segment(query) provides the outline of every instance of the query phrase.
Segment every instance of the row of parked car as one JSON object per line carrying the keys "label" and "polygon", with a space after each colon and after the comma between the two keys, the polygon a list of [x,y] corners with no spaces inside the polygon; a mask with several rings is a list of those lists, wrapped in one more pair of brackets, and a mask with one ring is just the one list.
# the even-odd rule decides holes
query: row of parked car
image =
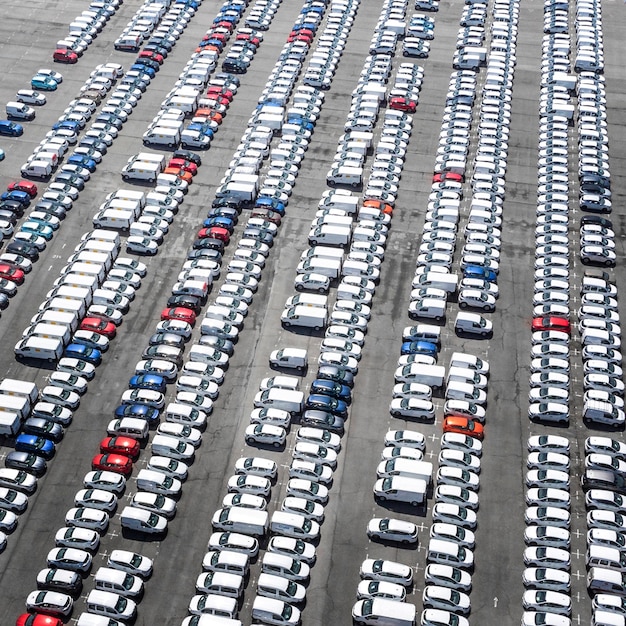
{"label": "row of parked car", "polygon": [[522,600],[524,611],[522,624],[551,623],[562,623],[555,615],[568,617],[567,624],[571,615],[572,603],[570,595],[571,581],[569,572],[571,563],[569,530],[571,517],[570,478],[570,443],[567,438],[554,435],[540,435],[529,438],[527,445],[528,450],[525,499],[527,507],[525,513],[526,528],[524,535],[526,547],[523,554],[525,569],[522,576],[525,588]]}
{"label": "row of parked car", "polygon": [[121,0],[93,0],[86,9],[76,16],[69,26],[68,35],[56,43],[56,48],[52,55],[54,62],[74,64],[103,29],[108,21],[115,13],[121,4]]}

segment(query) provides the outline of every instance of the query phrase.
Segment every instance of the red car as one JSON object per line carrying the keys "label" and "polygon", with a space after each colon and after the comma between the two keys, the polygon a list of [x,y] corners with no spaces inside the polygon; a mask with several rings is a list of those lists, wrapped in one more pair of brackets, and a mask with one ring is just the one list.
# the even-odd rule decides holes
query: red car
{"label": "red car", "polygon": [[416,112],[417,103],[416,101],[403,97],[399,96],[391,97],[387,106],[391,109],[412,113]]}
{"label": "red car", "polygon": [[110,471],[121,474],[128,477],[132,472],[133,466],[133,462],[129,457],[118,454],[96,454],[92,460],[92,470]]}
{"label": "red car", "polygon": [[236,40],[241,41],[247,41],[254,45],[258,47],[260,44],[260,39],[257,37],[248,33],[240,33],[236,35]]}
{"label": "red car", "polygon": [[16,622],[16,626],[63,626],[63,622],[58,618],[51,616],[40,614],[36,614],[24,613],[17,618]]}
{"label": "red car", "polygon": [[186,171],[179,167],[171,166],[165,167],[164,173],[173,175],[184,180],[189,183],[191,183],[193,178],[191,173]]}
{"label": "red car", "polygon": [[207,90],[207,94],[208,98],[213,98],[217,99],[218,97],[226,98],[229,102],[233,100],[234,94],[230,89],[220,86],[213,85],[215,86],[210,86]]}
{"label": "red car", "polygon": [[72,51],[64,49],[57,49],[53,54],[53,60],[60,63],[74,64],[78,62],[78,54]]}
{"label": "red car", "polygon": [[109,454],[122,455],[130,458],[134,460],[139,456],[140,450],[140,446],[139,441],[130,437],[124,436],[105,437],[100,443],[100,452],[104,454]]}
{"label": "red car", "polygon": [[[225,43],[228,41],[229,37],[227,33],[217,32],[211,32],[203,37],[203,40],[206,41],[210,39],[214,39],[222,42]],[[239,39],[239,37],[236,38]]]}
{"label": "red car", "polygon": [[160,54],[156,52],[149,50],[143,50],[139,52],[138,58],[145,58],[153,60],[162,65],[164,61],[164,57]]}
{"label": "red car", "polygon": [[570,322],[566,318],[551,316],[545,317],[535,317],[532,321],[532,331],[545,331],[556,330],[564,332],[568,334],[570,333]]}
{"label": "red car", "polygon": [[393,211],[393,206],[380,200],[374,199],[370,199],[363,201],[363,206],[377,209],[388,215],[392,215]]}
{"label": "red car", "polygon": [[196,316],[194,312],[190,309],[183,307],[168,307],[162,310],[160,318],[162,320],[179,320],[184,321],[188,323],[193,326],[195,324]]}
{"label": "red car", "polygon": [[11,191],[16,190],[26,192],[32,199],[37,195],[38,191],[37,185],[29,181],[23,180],[18,181],[8,184],[7,191]]}
{"label": "red car", "polygon": [[193,176],[197,175],[198,168],[196,164],[190,161],[180,158],[173,158],[168,162],[168,167],[178,167],[188,172]]}
{"label": "red car", "polygon": [[5,263],[0,263],[0,277],[11,281],[19,285],[23,284],[25,277],[25,275],[23,271],[19,269]]}
{"label": "red car", "polygon": [[219,28],[229,32],[231,34],[235,27],[235,24],[228,21],[220,21],[213,25],[214,28]]}
{"label": "red car", "polygon": [[446,416],[443,421],[443,432],[457,433],[466,435],[482,440],[484,436],[484,428],[479,422],[465,417],[457,416]]}
{"label": "red car", "polygon": [[258,208],[252,210],[251,217],[258,217],[275,224],[280,225],[282,217],[279,213],[270,209]]}
{"label": "red car", "polygon": [[227,245],[230,239],[230,234],[226,228],[225,228],[215,226],[210,228],[203,228],[199,230],[196,237],[202,239],[207,238],[211,238],[218,239],[222,241]]}
{"label": "red car", "polygon": [[443,172],[434,174],[432,183],[439,183],[448,180],[456,182],[463,183],[464,181],[464,175],[452,172]]}
{"label": "red car", "polygon": [[116,334],[116,327],[113,323],[98,317],[85,317],[80,324],[80,330],[88,330],[102,335],[108,338],[114,338]]}
{"label": "red car", "polygon": [[295,41],[302,42],[309,44],[313,41],[313,37],[312,37],[306,33],[296,31],[292,31],[287,38],[287,42],[290,43]]}

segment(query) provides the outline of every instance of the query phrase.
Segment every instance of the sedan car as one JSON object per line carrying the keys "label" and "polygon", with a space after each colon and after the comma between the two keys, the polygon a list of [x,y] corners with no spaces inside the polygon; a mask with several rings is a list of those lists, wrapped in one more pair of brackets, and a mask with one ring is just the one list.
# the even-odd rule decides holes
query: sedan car
{"label": "sedan car", "polygon": [[363,580],[375,580],[389,582],[399,584],[405,587],[409,587],[412,583],[413,579],[413,573],[411,568],[406,565],[392,561],[380,559],[367,559],[362,562],[360,569],[360,575]]}

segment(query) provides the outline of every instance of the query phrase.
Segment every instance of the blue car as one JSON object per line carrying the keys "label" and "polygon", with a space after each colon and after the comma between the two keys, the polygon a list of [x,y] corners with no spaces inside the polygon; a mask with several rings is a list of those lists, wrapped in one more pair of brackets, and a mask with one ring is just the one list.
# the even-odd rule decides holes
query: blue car
{"label": "blue car", "polygon": [[437,346],[433,343],[425,341],[407,341],[402,343],[401,350],[401,355],[418,354],[428,355],[436,358],[438,353]]}
{"label": "blue car", "polygon": [[145,374],[141,375],[136,375],[131,377],[129,383],[129,389],[147,389],[156,391],[162,393],[166,393],[166,380],[161,376],[153,374]]}
{"label": "blue car", "polygon": [[203,225],[204,228],[220,227],[227,229],[230,234],[233,234],[235,224],[230,218],[222,216],[218,216],[214,217],[210,217],[204,220]]}
{"label": "blue car", "polygon": [[78,343],[70,343],[65,349],[63,355],[64,357],[80,359],[97,366],[102,362],[102,353],[97,349]]}
{"label": "blue car", "polygon": [[20,434],[16,439],[15,446],[15,450],[19,452],[28,452],[33,453],[47,460],[51,459],[54,455],[56,450],[55,445],[52,441],[36,435]]}
{"label": "blue car", "polygon": [[75,133],[80,133],[81,129],[80,125],[78,122],[71,120],[61,120],[63,121],[58,121],[52,126],[52,130],[65,129],[69,130]]}
{"label": "blue car", "polygon": [[473,265],[467,265],[463,272],[463,278],[476,278],[493,282],[497,281],[497,274],[493,270],[479,266]]}
{"label": "blue car", "polygon": [[31,202],[31,198],[28,193],[18,190],[14,190],[3,192],[0,196],[0,200],[12,200],[20,203],[20,205],[24,208],[28,207]]}
{"label": "blue car", "polygon": [[49,77],[45,76],[35,75],[31,80],[31,87],[35,90],[50,91],[54,91],[57,89],[58,85],[56,81]]}
{"label": "blue car", "polygon": [[347,404],[343,401],[331,396],[323,394],[310,394],[307,399],[305,405],[305,410],[318,410],[328,412],[335,416],[345,419],[347,416]]}
{"label": "blue car", "polygon": [[351,402],[351,389],[346,385],[331,380],[323,379],[316,379],[311,383],[310,392],[316,394],[323,394],[332,396],[343,401],[349,405]]}
{"label": "blue car", "polygon": [[46,241],[50,241],[53,238],[54,232],[52,228],[39,222],[30,219],[21,224],[20,231],[34,234],[38,236],[43,237]]}
{"label": "blue car", "polygon": [[23,126],[14,122],[6,120],[0,120],[0,135],[9,136],[21,136],[23,133]]}
{"label": "blue car", "polygon": [[255,202],[254,208],[270,209],[278,213],[282,216],[286,215],[285,214],[285,205],[279,199],[265,196],[258,196]]}
{"label": "blue car", "polygon": [[158,424],[159,420],[159,411],[153,407],[146,405],[137,403],[135,404],[121,405],[116,408],[114,414],[115,418],[131,417],[146,420],[150,426]]}
{"label": "blue car", "polygon": [[85,155],[76,154],[71,156],[67,159],[67,163],[74,164],[88,169],[91,173],[95,172],[96,168],[96,162],[92,159]]}
{"label": "blue car", "polygon": [[147,74],[152,80],[156,76],[156,72],[153,68],[143,63],[137,62],[132,65],[130,69],[134,71],[138,71]]}

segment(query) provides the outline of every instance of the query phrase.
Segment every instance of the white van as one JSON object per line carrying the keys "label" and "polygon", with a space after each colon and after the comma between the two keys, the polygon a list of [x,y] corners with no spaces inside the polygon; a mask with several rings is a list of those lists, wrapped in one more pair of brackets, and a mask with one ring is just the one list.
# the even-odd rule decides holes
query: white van
{"label": "white van", "polygon": [[445,318],[446,308],[446,301],[433,298],[421,298],[410,302],[408,310],[408,315],[413,319],[417,319],[421,318],[428,319],[433,319],[440,321]]}
{"label": "white van", "polygon": [[600,545],[592,544],[588,546],[586,554],[586,564],[588,569],[594,567],[605,568],[622,572],[626,572],[626,552],[618,549]]}
{"label": "white van", "polygon": [[248,574],[249,568],[249,556],[244,553],[231,550],[215,550],[207,553],[203,561],[203,569],[209,571],[220,572],[238,575],[244,577]]}
{"label": "white van", "polygon": [[269,515],[267,511],[262,511],[235,506],[217,510],[212,519],[213,528],[217,530],[228,531],[251,535],[257,537],[262,537],[267,533],[269,520]]}
{"label": "white van", "polygon": [[[314,540],[319,536],[320,528],[319,524],[315,521],[306,518],[302,515],[280,511],[275,511],[272,515],[270,526],[272,532],[292,538],[308,540]],[[273,573],[279,573],[275,571]]]}
{"label": "white van", "polygon": [[327,258],[313,257],[300,261],[296,269],[296,274],[315,273],[326,276],[332,280],[338,278],[341,270],[341,261]]}
{"label": "white van", "polygon": [[142,469],[137,475],[137,488],[140,490],[172,497],[176,497],[180,495],[182,488],[182,484],[180,480],[173,478],[152,470]]}
{"label": "white van", "polygon": [[307,564],[294,558],[281,554],[266,552],[263,556],[261,566],[262,572],[286,577],[292,580],[300,581],[304,581],[308,579],[310,575],[310,566]]}
{"label": "white van", "polygon": [[60,339],[47,338],[32,336],[21,340],[15,345],[14,352],[17,357],[45,360],[51,362],[59,359],[63,352],[63,341]]}
{"label": "white van", "polygon": [[[280,600],[260,596],[256,596],[253,603],[252,610],[252,619],[267,624],[285,623],[300,624],[301,610]],[[284,622],[285,618],[290,621]]]}
{"label": "white van", "polygon": [[603,610],[595,610],[592,615],[591,626],[626,626],[626,616],[612,612]]}
{"label": "white van", "polygon": [[80,263],[91,264],[103,267],[106,273],[111,268],[112,262],[110,255],[106,254],[86,251],[82,251],[71,255],[68,259],[68,263]]}
{"label": "white van", "polygon": [[78,619],[76,626],[125,626],[122,622],[113,619],[102,615],[97,615],[89,613],[81,613]]}
{"label": "white van", "polygon": [[326,308],[328,303],[328,295],[300,293],[296,295],[288,298],[285,304],[285,308],[287,308],[300,305],[310,307]]}
{"label": "white van", "polygon": [[83,301],[59,297],[54,297],[54,298],[46,300],[42,304],[39,309],[41,311],[47,311],[47,310],[63,312],[74,314],[79,317],[83,317],[85,313],[85,305]]}
{"label": "white van", "polygon": [[388,501],[396,501],[406,503],[415,507],[423,504],[426,499],[428,488],[426,481],[422,479],[404,476],[390,476],[392,477],[381,478],[376,481],[373,490],[374,496],[382,502]]}
{"label": "white van", "polygon": [[109,228],[123,230],[128,230],[135,219],[135,213],[132,211],[123,210],[114,208],[109,208],[97,212],[94,216],[92,220],[94,227],[99,228]]}
{"label": "white van", "polygon": [[165,146],[169,148],[173,148],[179,144],[180,140],[180,130],[176,128],[170,128],[162,126],[156,126],[148,131],[144,132],[142,137],[144,145]]}
{"label": "white van", "polygon": [[78,327],[79,318],[80,316],[74,313],[65,312],[52,309],[45,309],[45,310],[36,314],[31,320],[31,325],[40,323],[45,324],[60,325],[69,328],[70,332],[74,332]]}
{"label": "white van", "polygon": [[351,237],[351,228],[348,226],[336,226],[325,224],[312,228],[309,233],[308,240],[309,244],[313,246],[322,245],[339,247],[348,245]]}
{"label": "white van", "polygon": [[72,299],[82,301],[87,304],[89,304],[92,296],[92,291],[87,288],[59,285],[46,294],[46,298],[50,299],[58,297]]}
{"label": "white van", "polygon": [[99,286],[99,279],[96,275],[76,274],[71,272],[61,276],[54,281],[55,286],[69,286],[73,288],[84,289],[88,290],[91,295]]}
{"label": "white van", "polygon": [[57,324],[37,323],[26,328],[23,332],[23,337],[34,337],[56,339],[61,340],[65,346],[70,341],[71,335],[71,329],[67,326]]}
{"label": "white van", "polygon": [[344,251],[335,247],[327,246],[312,246],[301,254],[301,261],[310,258],[322,258],[342,262],[344,255]]}
{"label": "white van", "polygon": [[446,387],[445,399],[463,400],[480,404],[486,403],[486,392],[470,383],[466,383],[454,381],[449,381]]}
{"label": "white van", "polygon": [[429,539],[427,559],[428,563],[434,563],[456,567],[463,569],[472,569],[474,562],[474,556],[472,551],[458,543],[450,541],[435,539]]}
{"label": "white van", "polygon": [[45,179],[49,178],[52,172],[52,165],[47,161],[39,159],[36,159],[22,166],[21,171],[22,176],[30,178]]}
{"label": "white van", "polygon": [[343,185],[355,188],[361,187],[363,183],[363,168],[357,167],[340,166],[332,169],[327,173],[326,180],[327,185],[331,187],[338,185]]}
{"label": "white van", "polygon": [[408,602],[401,602],[376,597],[357,601],[353,606],[352,611],[352,616],[355,623],[376,626],[415,626],[416,622],[416,606]]}
{"label": "white van", "polygon": [[159,535],[165,533],[168,522],[165,517],[150,511],[136,508],[127,505],[123,510],[120,517],[121,528],[147,534],[155,534]]}
{"label": "white van", "polygon": [[456,367],[470,369],[474,370],[486,376],[489,376],[489,365],[486,361],[468,353],[454,352],[450,358],[450,367]]}
{"label": "white van", "polygon": [[317,332],[326,326],[328,317],[326,309],[321,307],[309,305],[297,305],[284,310],[281,316],[281,322],[285,328],[289,328],[293,326],[307,328],[311,328]]}
{"label": "white van", "polygon": [[287,411],[293,416],[302,412],[304,405],[304,392],[300,391],[285,389],[271,388],[266,390],[258,392],[254,399],[254,406],[258,408],[275,408]]}
{"label": "white van", "polygon": [[6,114],[8,119],[23,120],[29,121],[34,119],[36,114],[35,109],[19,102],[11,101],[6,104]]}
{"label": "white van", "polygon": [[342,190],[332,190],[323,192],[322,198],[318,205],[319,209],[328,208],[337,208],[346,211],[347,214],[351,215],[356,214],[359,202],[358,197],[349,192]]}
{"label": "white van", "polygon": [[167,422],[177,423],[195,427],[201,429],[205,429],[207,422],[207,416],[206,412],[198,409],[189,405],[177,403],[169,403],[166,408],[165,418]]}
{"label": "white van", "polygon": [[132,600],[111,592],[98,590],[93,590],[89,592],[86,600],[87,610],[92,613],[116,619],[117,618],[125,622],[135,619],[137,611],[136,603]]}
{"label": "white van", "polygon": [[411,459],[396,458],[381,461],[377,468],[377,475],[381,478],[397,476],[401,476],[409,478],[415,478],[425,481],[428,488],[432,484],[433,464],[425,461],[419,461]]}

